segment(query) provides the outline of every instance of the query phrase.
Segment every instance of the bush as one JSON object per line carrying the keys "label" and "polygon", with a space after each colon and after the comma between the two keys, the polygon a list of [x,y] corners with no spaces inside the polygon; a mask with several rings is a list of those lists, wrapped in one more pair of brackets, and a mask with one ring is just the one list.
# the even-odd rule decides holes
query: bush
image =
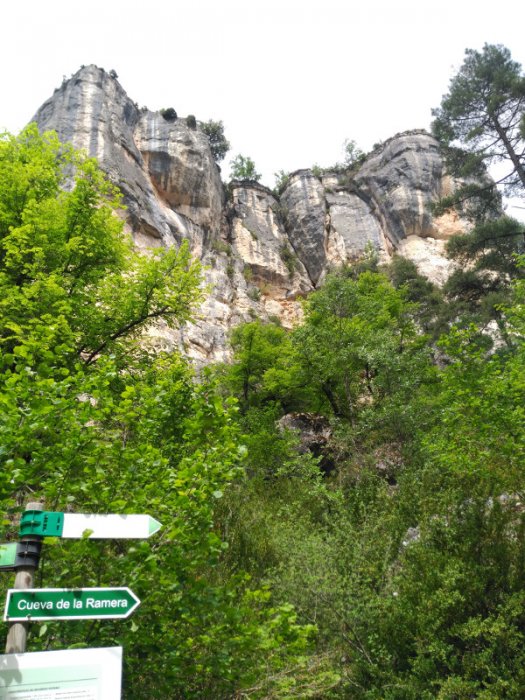
{"label": "bush", "polygon": [[290,179],[290,173],[285,171],[281,169],[274,174],[275,180],[275,185],[274,192],[278,197],[282,193],[288,184]]}
{"label": "bush", "polygon": [[289,273],[292,278],[296,268],[297,263],[297,259],[295,255],[289,247],[285,244],[283,244],[280,249],[280,255]]}
{"label": "bush", "polygon": [[176,112],[174,108],[170,107],[171,108],[161,109],[160,112],[161,116],[163,117],[165,121],[172,122],[176,121],[178,117]]}

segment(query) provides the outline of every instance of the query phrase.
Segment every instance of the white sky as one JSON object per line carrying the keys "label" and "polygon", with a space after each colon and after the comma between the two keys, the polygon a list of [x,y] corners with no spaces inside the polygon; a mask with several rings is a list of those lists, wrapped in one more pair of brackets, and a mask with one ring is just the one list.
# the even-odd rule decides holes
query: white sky
{"label": "white sky", "polygon": [[222,119],[234,154],[241,153],[253,158],[265,184],[273,187],[276,170],[288,171],[317,164],[326,167],[341,159],[344,139],[353,139],[364,150],[402,130],[430,127],[431,109],[438,106],[452,76],[462,62],[465,48],[481,48],[485,42],[505,44],[515,60],[525,65],[525,0],[506,0],[503,4],[479,0],[235,0],[158,0],[147,3],[134,0],[3,0],[0,15],[1,30],[0,127],[17,133],[59,84],[86,63],[117,70],[120,82],[132,100],[151,109],[173,106],[181,117],[193,113],[199,120]]}

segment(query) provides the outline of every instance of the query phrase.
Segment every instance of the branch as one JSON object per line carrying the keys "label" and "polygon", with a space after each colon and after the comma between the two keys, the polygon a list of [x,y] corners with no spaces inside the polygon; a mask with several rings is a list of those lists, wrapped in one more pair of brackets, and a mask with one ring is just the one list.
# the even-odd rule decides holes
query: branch
{"label": "branch", "polygon": [[86,366],[87,365],[91,364],[98,354],[104,350],[110,342],[116,340],[125,335],[135,328],[149,320],[162,317],[168,313],[170,307],[166,306],[155,312],[143,315],[133,320],[113,333],[94,350],[89,355],[85,361]]}

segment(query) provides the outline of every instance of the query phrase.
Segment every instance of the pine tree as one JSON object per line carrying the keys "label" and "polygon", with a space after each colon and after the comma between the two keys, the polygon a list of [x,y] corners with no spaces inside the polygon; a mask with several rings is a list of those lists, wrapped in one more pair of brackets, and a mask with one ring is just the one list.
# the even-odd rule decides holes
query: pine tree
{"label": "pine tree", "polygon": [[[448,168],[452,175],[465,179],[467,184],[456,193],[455,201],[480,197],[481,202],[486,203],[488,195],[494,195],[495,185],[503,183],[508,193],[525,190],[525,138],[520,126],[523,122],[525,111],[525,77],[520,64],[512,60],[509,50],[503,46],[485,44],[481,52],[467,48],[465,62],[451,81],[449,91],[442,99],[441,106],[433,111],[434,121],[432,126],[433,134],[443,143]],[[508,162],[508,169],[497,183],[488,182],[486,176],[486,166],[503,161]],[[472,185],[468,178],[478,178],[482,176],[482,184]],[[489,203],[492,207],[499,201],[493,197]]]}

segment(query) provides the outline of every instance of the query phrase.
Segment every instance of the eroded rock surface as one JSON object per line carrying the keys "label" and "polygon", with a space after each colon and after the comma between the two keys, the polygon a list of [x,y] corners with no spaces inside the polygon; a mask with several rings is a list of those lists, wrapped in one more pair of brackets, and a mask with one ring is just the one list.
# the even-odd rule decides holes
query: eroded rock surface
{"label": "eroded rock surface", "polygon": [[394,137],[378,148],[368,157],[356,176],[356,185],[369,199],[393,248],[403,239],[410,235],[433,238],[436,231],[430,209],[430,205],[442,196],[444,168],[439,151],[439,144],[432,136],[423,131],[413,131]]}
{"label": "eroded rock surface", "polygon": [[386,261],[395,251],[413,260],[424,274],[441,284],[452,269],[444,254],[444,239],[465,227],[464,222],[451,215],[434,219],[429,205],[454,187],[445,172],[437,141],[423,130],[401,133],[375,149],[357,170],[324,174],[321,178],[309,169],[293,173],[279,198],[257,182],[232,182],[227,195],[205,133],[181,119],[166,120],[160,113],[138,108],[125,92],[115,75],[93,65],[84,67],[62,84],[37,112],[34,119],[42,130],[55,129],[61,139],[97,158],[103,169],[121,189],[127,209],[122,213],[138,247],[177,245],[187,239],[193,254],[205,265],[205,284],[209,294],[194,323],[177,333],[160,327],[151,332],[164,347],[179,347],[198,363],[228,359],[228,333],[236,324],[256,318],[276,317],[287,327],[293,326],[301,316],[300,298],[319,285],[330,268],[354,261],[372,248]]}
{"label": "eroded rock surface", "polygon": [[327,205],[324,188],[320,180],[310,170],[301,170],[291,176],[287,186],[282,195],[281,199],[290,242],[308,272],[314,285],[318,282],[326,266],[327,259],[326,250],[326,223]]}
{"label": "eroded rock surface", "polygon": [[183,121],[167,122],[159,113],[139,108],[129,98],[116,78],[98,67],[91,65],[81,69],[58,89],[40,108],[34,118],[41,130],[54,129],[62,141],[71,143],[96,158],[103,169],[123,192],[126,215],[138,245],[177,244],[187,238],[198,255],[201,251],[208,231],[216,232],[220,226],[223,200],[223,189],[218,169],[212,158],[206,135],[191,129]]}

